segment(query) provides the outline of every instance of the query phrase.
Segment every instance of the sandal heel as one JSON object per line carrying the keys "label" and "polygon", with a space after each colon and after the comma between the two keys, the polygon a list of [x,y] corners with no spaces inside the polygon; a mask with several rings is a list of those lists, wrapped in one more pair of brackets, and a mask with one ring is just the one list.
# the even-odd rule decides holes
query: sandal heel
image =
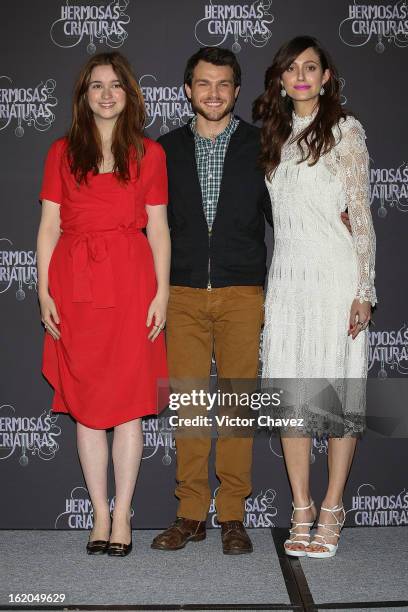
{"label": "sandal heel", "polygon": [[[307,554],[305,549],[310,543],[310,530],[313,526],[316,519],[311,522],[298,522],[294,520],[294,515],[297,510],[307,510],[313,508],[314,502],[312,499],[307,507],[297,507],[292,503],[293,509],[291,519],[291,529],[289,530],[290,536],[284,543],[284,548],[286,555],[296,557],[303,557]],[[301,544],[304,548],[300,550],[298,550],[287,548],[287,546],[293,544]],[[299,527],[309,527],[309,533],[299,533],[295,531]],[[308,539],[295,539],[300,536]]]}
{"label": "sandal heel", "polygon": [[[344,525],[346,514],[343,504],[337,505],[332,508],[321,507],[320,509],[331,513],[336,522],[324,524],[319,522],[317,525],[329,532],[326,537],[337,537],[337,544],[332,544],[327,542],[325,536],[317,534],[313,537],[322,539],[320,541],[313,539],[310,543],[310,545],[316,545],[328,549],[324,551],[305,551],[307,556],[313,558],[330,558],[336,556],[341,531]],[[343,512],[343,518],[340,522],[334,512]],[[331,528],[340,528],[338,533]]]}

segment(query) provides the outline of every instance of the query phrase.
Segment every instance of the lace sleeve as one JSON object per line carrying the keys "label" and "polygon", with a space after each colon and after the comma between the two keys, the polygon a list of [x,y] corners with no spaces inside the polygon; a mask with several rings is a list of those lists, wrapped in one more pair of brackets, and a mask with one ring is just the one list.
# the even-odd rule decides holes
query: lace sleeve
{"label": "lace sleeve", "polygon": [[356,298],[361,302],[368,301],[374,306],[377,301],[374,283],[375,273],[375,257],[376,241],[370,208],[369,185],[369,158],[366,146],[364,129],[358,121],[350,117],[346,121],[349,129],[342,131],[343,135],[339,143],[336,147],[339,175],[344,188],[349,217],[352,230],[352,235],[357,255],[359,272]]}

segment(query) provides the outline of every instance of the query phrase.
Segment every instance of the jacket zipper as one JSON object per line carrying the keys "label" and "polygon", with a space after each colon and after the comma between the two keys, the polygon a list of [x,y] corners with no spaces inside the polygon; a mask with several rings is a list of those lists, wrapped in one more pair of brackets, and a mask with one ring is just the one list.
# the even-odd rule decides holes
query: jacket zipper
{"label": "jacket zipper", "polygon": [[210,277],[211,271],[211,261],[210,257],[211,239],[212,231],[209,227],[208,233],[209,247],[208,266],[208,276],[207,291],[211,291],[212,290],[211,281],[211,275]]}

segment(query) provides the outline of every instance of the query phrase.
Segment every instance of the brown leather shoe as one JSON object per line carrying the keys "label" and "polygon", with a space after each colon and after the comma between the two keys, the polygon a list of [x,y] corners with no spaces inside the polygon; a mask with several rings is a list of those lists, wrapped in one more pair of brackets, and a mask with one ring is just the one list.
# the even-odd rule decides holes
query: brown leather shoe
{"label": "brown leather shoe", "polygon": [[195,542],[204,540],[206,537],[206,522],[177,517],[176,521],[162,533],[155,537],[151,545],[151,548],[159,550],[178,550],[184,548],[187,542],[191,541]]}
{"label": "brown leather shoe", "polygon": [[234,520],[236,521],[231,521],[221,522],[221,535],[223,551],[224,554],[240,554],[251,553],[253,549],[252,543],[248,535],[242,522]]}

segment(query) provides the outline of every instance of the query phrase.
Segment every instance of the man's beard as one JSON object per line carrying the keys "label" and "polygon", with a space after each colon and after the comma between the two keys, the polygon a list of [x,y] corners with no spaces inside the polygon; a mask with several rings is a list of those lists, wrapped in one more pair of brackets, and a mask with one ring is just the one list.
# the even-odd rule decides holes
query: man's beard
{"label": "man's beard", "polygon": [[194,112],[202,116],[209,121],[219,121],[233,111],[235,104],[235,100],[222,109],[218,111],[215,108],[212,112],[210,111],[208,112],[205,107],[202,106],[195,103],[193,99],[191,99],[191,105]]}

